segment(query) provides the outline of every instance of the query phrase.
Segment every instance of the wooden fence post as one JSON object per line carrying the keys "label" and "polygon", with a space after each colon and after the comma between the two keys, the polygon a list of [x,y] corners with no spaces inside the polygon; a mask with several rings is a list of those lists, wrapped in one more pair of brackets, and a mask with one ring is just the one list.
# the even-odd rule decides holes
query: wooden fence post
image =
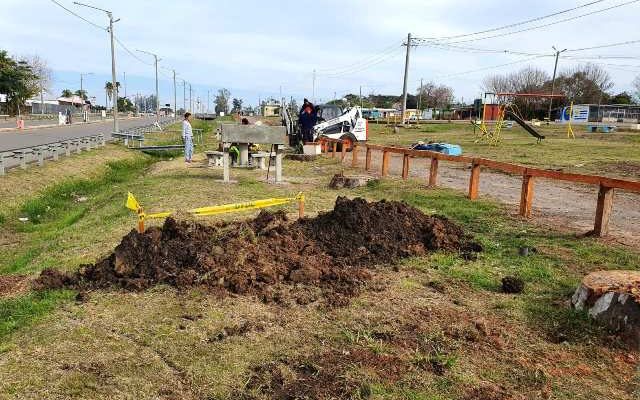
{"label": "wooden fence post", "polygon": [[438,166],[438,159],[434,157],[435,158],[431,158],[430,168],[429,173],[429,187],[433,187],[437,186]]}
{"label": "wooden fence post", "polygon": [[402,177],[403,180],[407,180],[408,179],[409,171],[409,155],[404,153],[403,158]]}
{"label": "wooden fence post", "polygon": [[473,200],[477,199],[479,186],[480,170],[481,166],[474,161],[472,165],[470,180],[469,187],[469,199]]}
{"label": "wooden fence post", "polygon": [[337,150],[337,142],[332,142],[332,158],[335,158]]}
{"label": "wooden fence post", "polygon": [[369,171],[371,169],[371,165],[372,151],[369,147],[366,148],[365,163],[365,171]]}
{"label": "wooden fence post", "polygon": [[355,144],[354,145],[352,149],[352,166],[353,168],[357,167],[358,163],[358,155],[359,145]]}
{"label": "wooden fence post", "polygon": [[344,160],[346,157],[346,146],[344,141],[342,141],[341,144],[341,161],[345,161]]}
{"label": "wooden fence post", "polygon": [[525,169],[525,173],[523,175],[523,179],[521,193],[520,208],[519,213],[521,217],[529,218],[531,215],[532,206],[534,190],[534,177],[528,174]]}
{"label": "wooden fence post", "polygon": [[599,237],[606,236],[609,231],[609,221],[613,206],[614,188],[604,186],[601,184],[599,189],[596,212],[594,230],[594,234]]}
{"label": "wooden fence post", "polygon": [[386,176],[388,175],[389,163],[389,152],[383,150],[382,165],[382,176]]}

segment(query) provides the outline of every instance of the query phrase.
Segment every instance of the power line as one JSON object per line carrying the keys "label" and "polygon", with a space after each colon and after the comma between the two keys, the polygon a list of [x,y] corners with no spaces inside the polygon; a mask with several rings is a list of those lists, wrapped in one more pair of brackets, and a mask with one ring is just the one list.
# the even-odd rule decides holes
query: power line
{"label": "power line", "polygon": [[389,54],[402,48],[399,46],[403,43],[401,41],[393,44],[394,45],[389,46],[382,51],[372,56],[367,57],[355,63],[347,65],[341,67],[325,69],[319,69],[315,71],[322,75],[326,74],[330,75],[337,74],[356,68],[369,64],[369,63],[377,61],[380,57],[384,57]]}
{"label": "power line", "polygon": [[640,39],[636,40],[627,41],[609,44],[595,46],[583,48],[566,50],[568,51],[566,52],[574,52],[590,50],[597,49],[605,48],[614,47],[633,44],[640,43]]}
{"label": "power line", "polygon": [[581,5],[568,9],[563,10],[542,16],[511,24],[472,33],[444,37],[440,37],[424,38],[422,39],[437,40],[445,40],[454,39],[488,33],[511,28],[542,20],[570,12],[593,5],[604,1],[606,0],[597,0]]}
{"label": "power line", "polygon": [[133,52],[126,46],[118,38],[114,36],[115,41],[117,42],[119,46],[123,48],[126,52],[140,62],[148,66],[154,65],[150,63],[148,63],[143,60]]}
{"label": "power line", "polygon": [[51,0],[53,3],[65,10],[69,13],[82,20],[93,26],[98,29],[106,31],[108,31],[108,28],[99,25],[85,18],[71,10],[66,7],[57,1],[55,0]]}
{"label": "power line", "polygon": [[360,72],[368,69],[372,67],[380,64],[393,58],[403,53],[402,48],[394,49],[394,52],[388,54],[382,57],[377,60],[361,66],[348,70],[332,74],[323,74],[319,76],[330,78],[335,78]]}
{"label": "power line", "polygon": [[[499,37],[503,37],[525,32],[544,28],[558,24],[575,20],[588,16],[612,10],[621,7],[639,2],[640,0],[634,0],[618,4],[613,6],[568,18],[563,19],[549,23],[535,26],[519,30],[488,36],[478,38],[474,38],[450,42],[445,42],[442,44],[454,44],[465,43],[489,39]],[[440,41],[434,40],[436,41],[423,38],[420,38],[415,40],[431,43],[437,43]]]}
{"label": "power line", "polygon": [[537,56],[512,62],[496,65],[494,65],[477,69],[455,73],[445,75],[441,75],[436,78],[447,78],[474,73],[501,67],[508,66],[520,63],[526,62],[545,57],[549,57],[549,55],[545,55],[541,56]]}

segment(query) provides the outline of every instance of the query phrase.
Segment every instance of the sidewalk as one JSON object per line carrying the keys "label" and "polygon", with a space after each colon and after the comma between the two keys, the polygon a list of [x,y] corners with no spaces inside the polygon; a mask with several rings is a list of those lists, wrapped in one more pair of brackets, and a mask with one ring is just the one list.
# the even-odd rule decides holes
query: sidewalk
{"label": "sidewalk", "polygon": [[[104,122],[112,122],[113,119],[106,118],[108,119],[103,119],[85,122],[81,121],[79,122],[75,122],[70,125],[47,124],[43,125],[27,126],[23,129],[18,129],[17,127],[7,128],[0,128],[0,133],[8,132],[12,133],[16,133],[33,130],[65,126],[86,125],[99,123]],[[118,120],[123,120],[138,119],[143,117],[123,117]]]}

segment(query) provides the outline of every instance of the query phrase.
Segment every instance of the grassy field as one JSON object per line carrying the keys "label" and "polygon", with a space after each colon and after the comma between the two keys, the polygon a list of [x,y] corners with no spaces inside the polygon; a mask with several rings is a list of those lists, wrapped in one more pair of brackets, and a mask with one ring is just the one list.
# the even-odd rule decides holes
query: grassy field
{"label": "grassy field", "polygon": [[400,128],[399,134],[394,133],[393,127],[382,124],[378,125],[370,123],[370,143],[407,146],[420,140],[424,141],[445,142],[461,145],[465,154],[530,166],[560,170],[569,172],[593,174],[634,179],[640,179],[640,133],[620,132],[609,134],[599,134],[586,133],[583,127],[574,127],[576,139],[568,139],[565,127],[534,127],[547,138],[539,144],[522,128],[516,125],[511,129],[503,129],[503,141],[498,146],[492,146],[483,141],[478,142],[471,123],[454,123],[413,125],[407,128]]}
{"label": "grassy field", "polygon": [[[222,171],[197,166],[186,167],[180,156],[168,160],[114,147],[85,154],[86,160],[69,179],[58,173],[48,186],[35,184],[6,206],[0,205],[0,280],[27,280],[46,266],[70,271],[107,255],[136,224],[136,217],[123,207],[127,191],[133,192],[148,212],[175,210],[305,192],[309,216],[331,208],[337,195],[404,201],[430,214],[442,214],[456,221],[481,242],[485,250],[477,260],[468,261],[455,254],[437,253],[374,269],[374,283],[346,307],[328,308],[321,304],[287,305],[266,304],[250,296],[219,297],[199,288],[180,291],[163,285],[140,293],[111,290],[90,292],[88,300],[75,301],[75,291],[32,292],[26,283],[7,293],[0,292],[0,398],[167,399],[248,399],[291,398],[295,395],[310,398],[403,399],[572,399],[637,399],[640,379],[636,368],[640,355],[569,307],[568,298],[585,272],[601,269],[638,269],[640,253],[594,240],[542,229],[508,215],[501,205],[487,201],[471,202],[455,191],[426,188],[422,182],[385,179],[354,190],[327,190],[331,176],[344,168],[333,159],[321,159],[308,163],[285,161],[286,185],[264,184],[264,171],[233,169],[236,185],[221,185]],[[450,142],[461,133],[404,130],[398,137],[375,132],[373,141],[407,143],[417,138],[446,136]],[[500,294],[500,278],[514,274],[526,281],[525,293],[517,295]],[[528,257],[518,257],[518,247],[535,247],[538,252]],[[256,215],[254,211],[215,217],[241,219]],[[61,164],[49,163],[43,173],[55,171]],[[294,218],[296,206],[282,206]],[[476,145],[479,152],[497,149]],[[447,130],[435,125],[421,128]],[[216,144],[208,138],[205,149]],[[28,223],[17,220],[27,215]]]}

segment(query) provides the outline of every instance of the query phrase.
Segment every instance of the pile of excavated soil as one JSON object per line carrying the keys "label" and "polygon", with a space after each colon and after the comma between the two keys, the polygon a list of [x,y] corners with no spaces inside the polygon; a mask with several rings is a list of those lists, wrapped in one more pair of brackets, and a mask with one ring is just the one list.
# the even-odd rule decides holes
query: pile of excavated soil
{"label": "pile of excavated soil", "polygon": [[263,211],[253,220],[205,225],[190,221],[177,221],[168,217],[162,227],[151,227],[142,234],[132,231],[124,237],[111,255],[93,265],[83,265],[75,275],[69,275],[53,270],[45,270],[35,284],[40,288],[73,287],[81,289],[119,287],[129,290],[142,290],[157,284],[165,284],[182,288],[199,285],[239,294],[257,294],[267,301],[279,301],[283,287],[294,287],[303,295],[296,298],[299,303],[307,304],[323,295],[329,303],[344,304],[348,298],[358,293],[371,278],[370,267],[393,262],[401,258],[438,250],[457,252],[481,251],[480,246],[472,242],[459,226],[443,217],[426,215],[405,203],[381,201],[369,203],[362,199],[350,199],[339,197],[336,202],[334,209],[315,218],[289,222],[282,211],[274,213]]}

